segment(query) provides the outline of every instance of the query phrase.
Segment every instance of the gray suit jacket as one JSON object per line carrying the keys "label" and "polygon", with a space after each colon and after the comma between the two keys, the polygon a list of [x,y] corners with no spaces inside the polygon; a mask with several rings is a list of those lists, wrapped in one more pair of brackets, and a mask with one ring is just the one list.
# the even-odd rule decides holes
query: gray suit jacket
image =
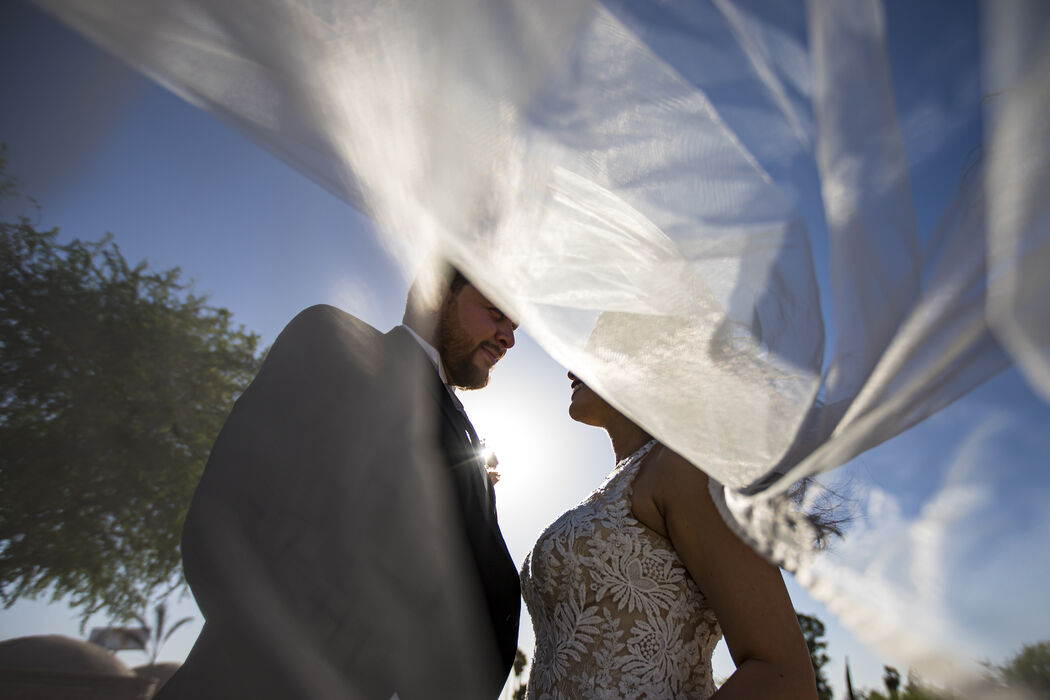
{"label": "gray suit jacket", "polygon": [[520,600],[517,574],[497,525],[494,493],[477,456],[476,437],[468,419],[455,406],[421,347],[403,328],[385,334],[330,306],[315,306],[299,314],[276,340],[255,380],[236,403],[215,444],[187,516],[182,541],[185,574],[205,618],[205,626],[186,663],[159,693],[158,698],[388,698],[396,691],[402,699],[496,697],[510,668],[516,646]]}

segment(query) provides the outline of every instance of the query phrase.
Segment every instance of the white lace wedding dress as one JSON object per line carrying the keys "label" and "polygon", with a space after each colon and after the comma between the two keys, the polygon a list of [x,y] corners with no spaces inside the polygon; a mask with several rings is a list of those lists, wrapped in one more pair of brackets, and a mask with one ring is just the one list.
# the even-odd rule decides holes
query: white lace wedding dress
{"label": "white lace wedding dress", "polygon": [[616,465],[603,484],[582,503],[559,518],[543,532],[522,566],[522,589],[535,629],[536,645],[527,698],[707,698],[714,693],[710,655],[722,634],[714,614],[669,542],[632,517],[630,501],[632,485],[641,462],[656,442],[649,443]]}

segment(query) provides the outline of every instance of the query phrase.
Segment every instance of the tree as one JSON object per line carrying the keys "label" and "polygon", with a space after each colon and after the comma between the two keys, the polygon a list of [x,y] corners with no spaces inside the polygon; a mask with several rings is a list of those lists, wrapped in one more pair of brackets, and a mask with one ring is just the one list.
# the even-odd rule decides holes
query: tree
{"label": "tree", "polygon": [[900,685],[900,676],[899,671],[895,668],[888,665],[884,667],[884,673],[883,680],[888,693],[891,700],[896,700],[898,697],[898,689]]}
{"label": "tree", "polygon": [[909,671],[906,682],[902,690],[900,673],[896,668],[889,666],[884,666],[883,681],[885,685],[887,694],[883,694],[878,691],[870,691],[857,696],[867,700],[962,700],[950,691],[929,685],[924,682],[914,673]]}
{"label": "tree", "polygon": [[920,677],[911,671],[909,671],[906,683],[902,691],[899,696],[902,700],[962,700],[959,696],[948,690],[932,686],[922,681]]}
{"label": "tree", "polygon": [[160,601],[154,609],[154,623],[152,627],[146,622],[143,616],[135,615],[135,619],[147,630],[148,638],[139,639],[150,658],[148,662],[150,666],[155,664],[160,649],[180,627],[192,621],[193,617],[183,617],[166,630],[166,602]]}
{"label": "tree", "polygon": [[819,700],[833,700],[833,694],[822,668],[829,662],[829,658],[825,652],[828,643],[823,639],[826,631],[825,626],[817,617],[800,613],[796,613],[801,628],[810,654],[816,680]]}
{"label": "tree", "polygon": [[515,685],[512,696],[512,700],[524,700],[527,690],[527,684],[522,681],[523,674],[528,663],[528,659],[522,650],[518,648],[515,653],[513,664],[513,673],[515,677]]}
{"label": "tree", "polygon": [[1013,690],[1026,691],[1040,698],[1050,698],[1050,639],[1024,645],[1018,653],[1004,665],[991,667],[993,679],[1002,685]]}
{"label": "tree", "polygon": [[[130,267],[109,234],[97,242],[57,243],[57,229],[38,231],[28,217],[0,220],[0,495],[0,594],[7,608],[17,600],[51,591],[54,600],[69,594],[84,618],[102,609],[118,620],[130,620],[159,587],[181,585],[179,542],[182,520],[212,444],[236,396],[244,389],[259,367],[258,336],[233,326],[230,311],[210,307],[179,280],[180,270],[150,271],[144,262]],[[6,175],[6,152],[0,148],[0,204],[17,194],[14,180]]]}
{"label": "tree", "polygon": [[[1050,698],[1050,639],[1026,645],[1020,651],[1002,666],[987,665],[989,672],[986,681],[989,685],[1014,692],[1009,697]],[[888,694],[872,691],[859,695],[866,700],[959,700],[961,696],[952,691],[927,684],[913,672],[909,671],[906,682],[902,689],[900,673],[892,667],[886,665],[883,679]],[[984,688],[985,693],[992,688]]]}

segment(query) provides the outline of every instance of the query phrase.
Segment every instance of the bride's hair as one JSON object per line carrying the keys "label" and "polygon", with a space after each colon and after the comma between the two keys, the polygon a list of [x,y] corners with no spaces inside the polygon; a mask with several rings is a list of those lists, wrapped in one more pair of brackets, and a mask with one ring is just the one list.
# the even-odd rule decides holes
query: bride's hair
{"label": "bride's hair", "polygon": [[819,549],[828,549],[833,539],[843,537],[848,525],[854,518],[853,504],[855,500],[838,490],[834,490],[821,484],[813,477],[806,477],[795,483],[789,490],[787,495],[798,509],[801,516],[811,529],[812,543]]}

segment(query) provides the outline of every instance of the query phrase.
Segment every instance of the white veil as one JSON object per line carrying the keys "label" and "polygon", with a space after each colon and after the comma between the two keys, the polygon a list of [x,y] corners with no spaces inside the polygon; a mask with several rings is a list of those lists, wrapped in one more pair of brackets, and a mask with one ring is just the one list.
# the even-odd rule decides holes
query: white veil
{"label": "white veil", "polygon": [[[963,63],[912,37],[887,37],[887,10],[879,0],[678,0],[648,4],[611,0],[337,2],[329,0],[35,0],[38,5],[193,103],[219,116],[376,220],[394,254],[411,270],[418,252],[440,245],[552,355],[648,430],[724,484],[724,515],[756,548],[788,568],[860,636],[943,678],[956,677],[971,655],[965,639],[991,633],[968,599],[948,582],[970,565],[1046,577],[1050,564],[1036,547],[1049,491],[1044,403],[1050,400],[1050,158],[1050,7],[1039,0],[986,1],[976,13],[940,8],[961,32]],[[1016,364],[1027,412],[954,416],[939,457],[911,470],[883,463],[907,454],[876,449],[859,469],[853,459],[920,424]],[[817,556],[809,529],[783,494],[802,477],[824,474],[822,486],[848,491],[856,519],[840,546]],[[939,161],[966,127],[979,132],[980,148],[950,168]],[[936,208],[919,212],[916,191],[929,192],[932,180],[941,180]],[[1018,437],[1031,441],[1021,457],[1002,446]]]}

